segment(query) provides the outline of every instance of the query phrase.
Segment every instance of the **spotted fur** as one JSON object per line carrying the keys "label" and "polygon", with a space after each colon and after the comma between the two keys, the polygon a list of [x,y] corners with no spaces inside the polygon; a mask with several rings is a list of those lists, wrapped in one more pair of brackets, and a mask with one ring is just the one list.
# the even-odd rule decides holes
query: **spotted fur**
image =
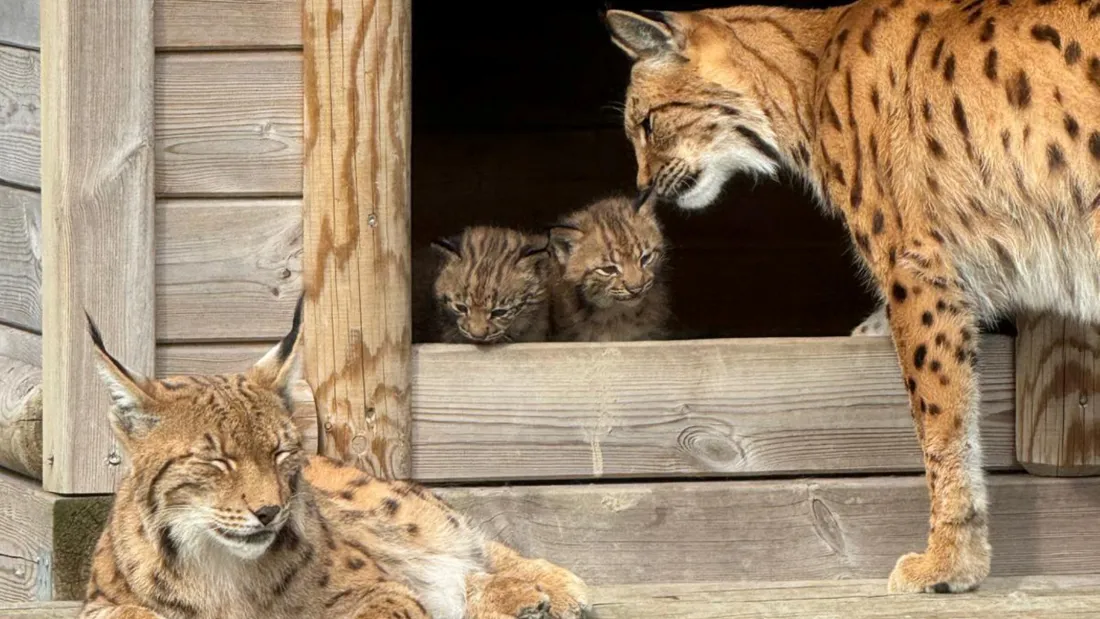
{"label": "spotted fur", "polygon": [[298,321],[290,334],[246,373],[147,380],[107,354],[97,333],[94,339],[100,354],[100,369],[114,400],[112,423],[133,464],[119,488],[110,519],[95,550],[81,619],[317,619],[372,618],[429,619],[578,618],[586,606],[585,585],[572,573],[543,561],[529,560],[485,538],[471,523],[424,487],[405,481],[386,482],[329,459],[306,455],[288,410],[289,390],[300,381]]}
{"label": "spotted fur", "polygon": [[1006,313],[1049,311],[1096,323],[1100,315],[1100,0],[863,0],[847,6],[820,11],[745,7],[678,13],[606,13],[613,40],[635,60],[625,106],[625,126],[638,158],[637,187],[691,209],[712,204],[732,174],[773,175],[785,168],[804,181],[830,213],[842,216],[869,276],[884,300],[925,462],[932,507],[926,552],[901,557],[890,578],[891,591],[968,591],[989,573],[988,500],[980,456],[977,364],[977,324]]}
{"label": "spotted fur", "polygon": [[551,230],[551,248],[558,267],[553,289],[553,329],[555,339],[567,341],[614,341],[660,339],[663,335],[670,315],[663,271],[666,249],[653,202],[649,201],[636,208],[632,201],[622,196],[599,201],[567,216]]}
{"label": "spotted fur", "polygon": [[456,238],[435,240],[433,247],[441,254],[443,262],[434,284],[434,292],[443,341],[481,343],[543,341],[548,338],[550,325],[549,277],[551,273],[546,237],[538,238],[514,230],[492,227],[470,227]]}

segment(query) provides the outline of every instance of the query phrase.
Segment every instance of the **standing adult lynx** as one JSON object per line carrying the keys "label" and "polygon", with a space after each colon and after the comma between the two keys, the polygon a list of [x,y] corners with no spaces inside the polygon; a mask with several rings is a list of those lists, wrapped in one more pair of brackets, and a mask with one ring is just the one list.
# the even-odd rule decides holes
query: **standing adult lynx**
{"label": "standing adult lynx", "polygon": [[786,167],[806,182],[831,212],[842,215],[867,269],[887,303],[890,324],[923,453],[932,503],[926,552],[902,556],[891,575],[889,588],[896,591],[963,591],[977,586],[989,573],[987,494],[981,465],[975,368],[978,321],[1019,310],[1058,312],[1089,321],[1100,321],[1100,7],[1097,0],[869,0],[819,11],[745,7],[682,13],[606,13],[614,41],[634,59],[624,121],[638,160],[637,187],[692,209],[709,206],[735,172],[769,176]]}
{"label": "standing adult lynx", "polygon": [[289,411],[292,388],[300,380],[300,303],[291,333],[245,373],[151,380],[134,373],[109,354],[93,325],[90,330],[100,358],[99,368],[114,400],[110,420],[133,465],[120,485],[110,519],[96,546],[81,619],[578,619],[586,606],[585,585],[572,573],[543,561],[525,559],[507,547],[488,541],[463,517],[426,489],[410,482],[387,482],[326,458],[306,455]]}

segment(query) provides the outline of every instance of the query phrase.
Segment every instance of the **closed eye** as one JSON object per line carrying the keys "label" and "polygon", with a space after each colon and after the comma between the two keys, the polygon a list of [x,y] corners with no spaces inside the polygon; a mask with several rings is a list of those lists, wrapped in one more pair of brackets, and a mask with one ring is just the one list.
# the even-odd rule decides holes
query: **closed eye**
{"label": "closed eye", "polygon": [[657,251],[650,251],[644,253],[641,258],[640,263],[643,267],[648,265],[653,262],[657,255]]}
{"label": "closed eye", "polygon": [[614,265],[606,265],[597,268],[596,271],[601,274],[607,276],[611,276],[619,274],[620,270],[618,266]]}
{"label": "closed eye", "polygon": [[646,137],[650,137],[652,134],[652,124],[651,115],[647,114],[643,119],[640,124]]}
{"label": "closed eye", "polygon": [[276,452],[275,457],[275,464],[282,464],[285,460],[291,456],[296,454],[300,450],[294,449],[289,449]]}
{"label": "closed eye", "polygon": [[232,467],[231,463],[228,460],[217,458],[216,459],[204,460],[203,463],[214,467],[218,469],[223,473],[227,473]]}
{"label": "closed eye", "polygon": [[490,318],[502,318],[513,312],[513,308],[494,308],[490,313]]}
{"label": "closed eye", "polygon": [[453,310],[458,313],[464,315],[468,313],[469,309],[467,305],[459,303],[453,303],[452,306]]}

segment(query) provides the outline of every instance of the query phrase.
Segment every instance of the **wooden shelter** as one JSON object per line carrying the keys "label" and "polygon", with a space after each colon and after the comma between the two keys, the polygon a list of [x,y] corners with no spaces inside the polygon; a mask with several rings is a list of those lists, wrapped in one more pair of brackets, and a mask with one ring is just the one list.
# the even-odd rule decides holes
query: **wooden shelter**
{"label": "wooden shelter", "polygon": [[[84,559],[101,526],[124,462],[106,421],[107,396],[94,373],[83,313],[94,315],[111,350],[128,365],[153,375],[242,370],[284,333],[299,294],[307,295],[308,380],[297,415],[314,448],[378,474],[433,483],[491,533],[523,550],[563,563],[638,612],[637,585],[684,586],[707,599],[735,601],[741,593],[708,589],[699,582],[885,578],[898,555],[922,546],[928,505],[921,463],[892,346],[886,338],[846,337],[873,304],[854,275],[842,228],[819,215],[796,188],[736,185],[723,204],[695,218],[669,212],[666,227],[675,247],[673,293],[682,327],[677,341],[618,344],[523,344],[491,348],[427,343],[423,290],[430,279],[429,239],[485,220],[530,227],[610,192],[630,190],[634,162],[609,104],[620,98],[628,67],[601,30],[594,3],[542,9],[538,23],[517,26],[507,11],[391,0],[122,0],[101,3],[6,0],[0,6],[0,468],[0,604],[78,599],[86,576]],[[994,576],[1094,575],[1100,547],[1100,478],[1100,421],[1097,331],[1047,317],[1029,317],[1013,332],[986,335],[980,360],[986,467],[992,471]]]}

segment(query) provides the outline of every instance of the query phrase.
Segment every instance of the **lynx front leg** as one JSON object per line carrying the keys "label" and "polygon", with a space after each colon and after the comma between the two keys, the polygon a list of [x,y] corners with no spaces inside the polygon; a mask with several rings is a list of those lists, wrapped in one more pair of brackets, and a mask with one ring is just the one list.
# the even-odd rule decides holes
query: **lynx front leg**
{"label": "lynx front leg", "polygon": [[894,592],[960,592],[976,588],[989,573],[991,552],[987,537],[987,497],[981,461],[977,380],[974,369],[977,332],[975,318],[967,307],[961,292],[948,283],[950,279],[917,274],[899,266],[887,282],[890,323],[905,382],[910,395],[911,410],[922,448],[931,503],[930,527],[926,551],[901,557],[889,579],[889,589]]}
{"label": "lynx front leg", "polygon": [[501,543],[489,542],[488,548],[491,573],[474,575],[467,581],[469,619],[580,619],[588,608],[587,587],[583,581],[571,572],[544,560],[527,559]]}
{"label": "lynx front leg", "polygon": [[411,590],[399,583],[383,581],[360,589],[346,589],[333,595],[325,604],[325,617],[356,619],[435,619],[430,616],[424,607],[415,597]]}

